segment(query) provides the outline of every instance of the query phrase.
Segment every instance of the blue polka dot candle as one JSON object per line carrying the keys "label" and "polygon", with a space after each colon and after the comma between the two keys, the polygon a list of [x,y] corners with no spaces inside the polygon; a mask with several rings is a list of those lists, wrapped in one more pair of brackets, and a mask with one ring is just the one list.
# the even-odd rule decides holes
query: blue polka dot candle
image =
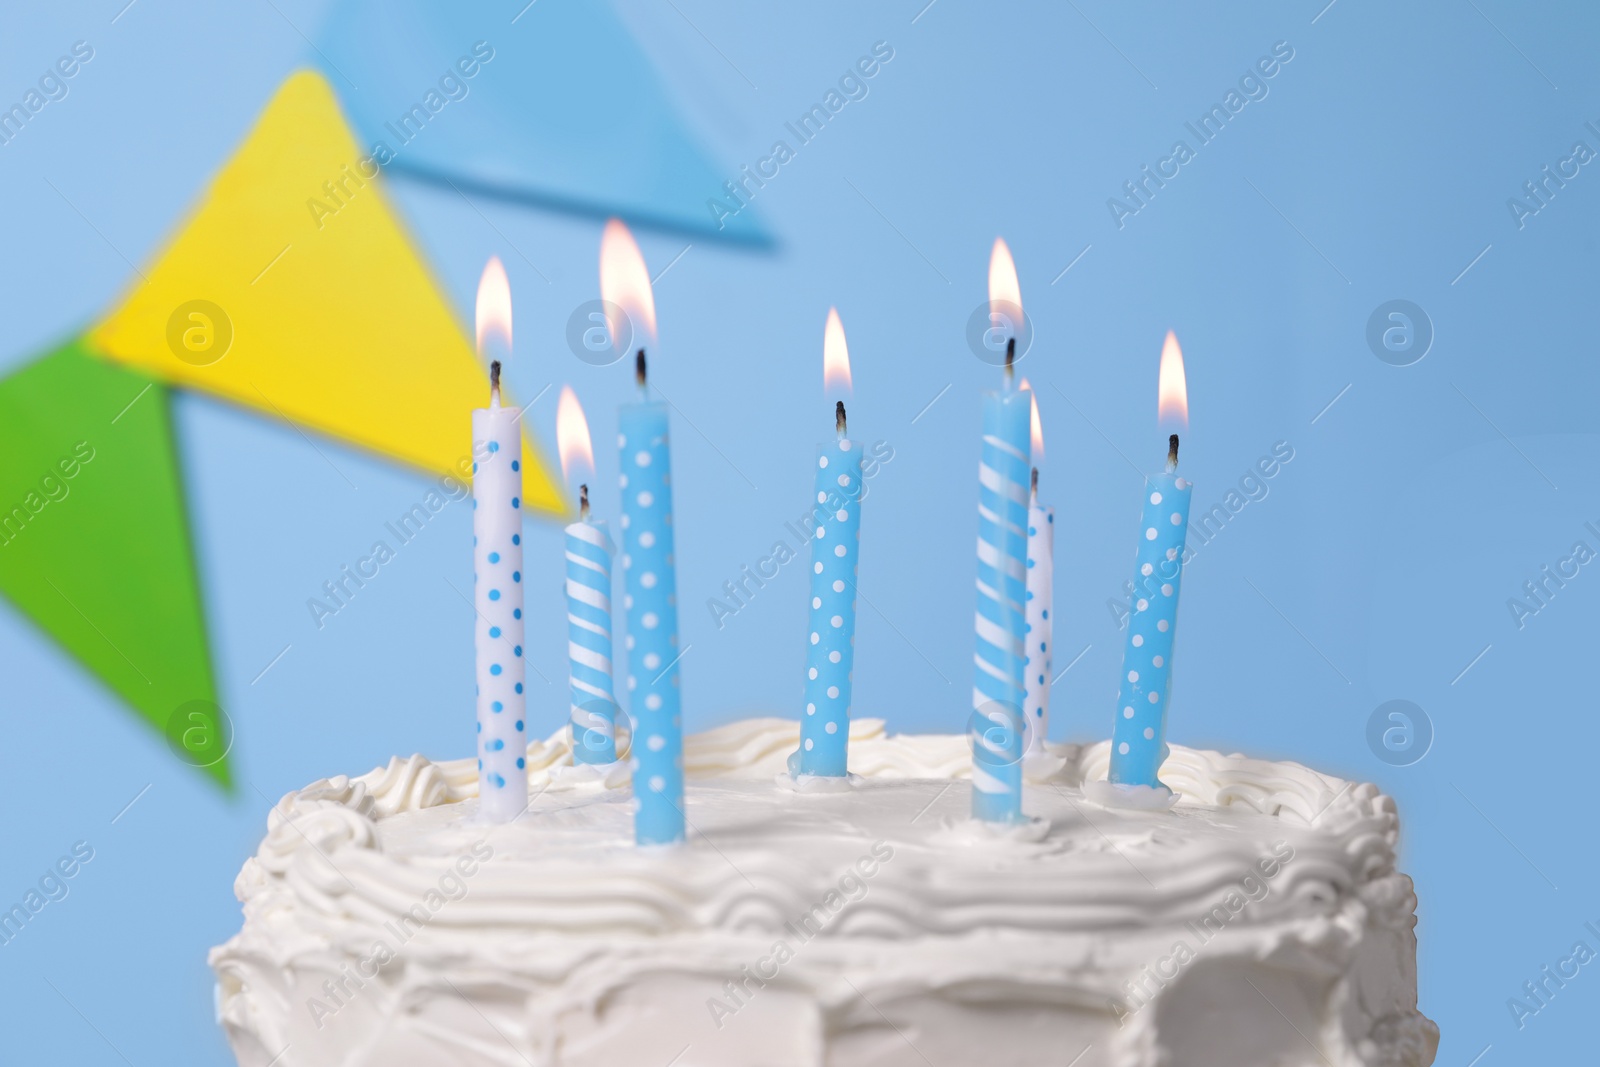
{"label": "blue polka dot candle", "polygon": [[[1133,602],[1130,608],[1113,735],[1108,796],[1113,801],[1145,806],[1168,802],[1172,794],[1157,776],[1167,753],[1165,738],[1183,560],[1192,486],[1177,474],[1179,435],[1170,435],[1167,469],[1146,479],[1136,555]],[[1182,358],[1175,336],[1169,332],[1163,349],[1160,373],[1160,411],[1163,422],[1186,427],[1187,405]]]}
{"label": "blue polka dot candle", "polygon": [[[862,487],[863,446],[847,436],[846,411],[842,400],[835,405],[836,440],[818,445],[814,487],[812,555],[809,596],[810,607],[800,748],[789,763],[792,774],[843,778],[847,774]],[[851,380],[844,331],[836,310],[830,309],[824,340],[824,381],[827,388],[848,391]]]}
{"label": "blue polka dot candle", "polygon": [[[619,408],[619,435],[627,678],[632,729],[630,767],[635,809],[635,840],[640,845],[672,844],[684,840],[686,822],[683,807],[683,732],[680,708],[679,661],[668,405],[648,398],[645,351],[639,348],[634,367],[641,400]],[[648,273],[638,247],[622,223],[611,219],[601,240],[601,289],[609,313],[628,317],[630,330],[654,337],[655,315]],[[619,322],[610,323],[614,345],[622,335]]]}
{"label": "blue polka dot candle", "polygon": [[[579,486],[579,520],[565,527],[565,592],[568,633],[571,740],[574,764],[610,764],[616,760],[615,725],[617,707],[614,694],[612,667],[613,646],[611,596],[613,546],[604,521],[591,521],[587,484]],[[593,472],[592,443],[583,410],[570,386],[562,388],[557,415],[558,446],[564,477],[570,482],[574,466],[581,465],[585,471]]]}
{"label": "blue polka dot candle", "polygon": [[519,817],[528,805],[528,788],[525,767],[525,662],[523,657],[522,494],[520,408],[500,405],[500,363],[491,363],[491,396],[489,408],[472,411],[473,501],[476,694],[480,814],[489,822],[504,823]]}
{"label": "blue polka dot candle", "polygon": [[[632,754],[632,786],[637,805],[635,820],[636,841],[641,844],[673,843],[684,839],[682,732],[678,662],[679,658],[667,404],[643,401],[622,406],[619,419],[622,476],[625,597],[627,637],[628,686],[633,723]],[[644,382],[644,355],[641,349],[637,360],[640,383]]]}

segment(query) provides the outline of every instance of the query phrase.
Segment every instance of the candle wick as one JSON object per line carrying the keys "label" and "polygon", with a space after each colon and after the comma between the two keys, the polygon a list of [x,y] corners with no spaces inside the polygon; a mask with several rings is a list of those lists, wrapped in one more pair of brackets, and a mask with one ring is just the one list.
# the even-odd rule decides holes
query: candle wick
{"label": "candle wick", "polygon": [[1004,366],[1005,372],[1005,381],[1008,388],[1012,385],[1015,374],[1014,368],[1015,356],[1015,337],[1010,337],[1007,341],[1006,353]]}
{"label": "candle wick", "polygon": [[1033,467],[1031,471],[1030,496],[1033,503],[1037,504],[1039,475],[1039,471],[1037,467]]}
{"label": "candle wick", "polygon": [[1169,449],[1167,457],[1167,468],[1168,473],[1174,472],[1178,466],[1179,444],[1179,435],[1171,434],[1169,440]]}
{"label": "candle wick", "polygon": [[587,484],[580,484],[580,490],[579,507],[581,520],[587,521],[590,514],[590,505]]}
{"label": "candle wick", "polygon": [[647,389],[647,366],[645,349],[641,347],[636,353],[635,368],[636,383],[642,393]]}
{"label": "candle wick", "polygon": [[502,366],[500,360],[493,360],[490,365],[491,407],[500,407],[500,382]]}
{"label": "candle wick", "polygon": [[839,439],[844,439],[847,433],[847,418],[845,405],[842,400],[836,402],[835,417],[836,415],[836,429]]}

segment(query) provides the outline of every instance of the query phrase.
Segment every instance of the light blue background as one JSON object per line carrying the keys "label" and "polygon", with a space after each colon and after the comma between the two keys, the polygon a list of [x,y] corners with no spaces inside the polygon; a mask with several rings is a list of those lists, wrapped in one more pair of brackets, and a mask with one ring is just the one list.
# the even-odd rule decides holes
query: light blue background
{"label": "light blue background", "polygon": [[[1519,231],[1505,202],[1600,120],[1596,12],[1577,1],[1526,8],[1504,1],[1237,3],[1220,12],[1153,4],[983,5],[954,0],[746,7],[710,0],[621,6],[684,112],[729,173],[757,157],[879,39],[896,57],[756,200],[780,247],[765,255],[697,239],[656,285],[662,336],[651,374],[682,412],[674,427],[686,727],[692,731],[748,714],[798,713],[807,581],[794,565],[719,631],[703,604],[805,509],[814,442],[832,431],[819,380],[823,319],[838,304],[855,364],[852,432],[895,449],[866,498],[855,708],[904,730],[961,730],[971,676],[978,392],[997,378],[963,341],[996,233],[1010,240],[1037,337],[1021,368],[1038,387],[1049,453],[1041,490],[1057,512],[1057,666],[1071,664],[1052,701],[1056,737],[1107,736],[1122,641],[1106,605],[1125,579],[1139,510],[1137,472],[1164,454],[1154,421],[1156,356],[1170,326],[1186,350],[1194,416],[1182,464],[1207,508],[1279,440],[1296,456],[1197,556],[1186,575],[1170,740],[1288,759],[1380,784],[1400,804],[1403,866],[1417,879],[1422,1009],[1443,1027],[1440,1064],[1568,1063],[1591,1047],[1600,976],[1589,966],[1519,1033],[1505,1003],[1600,920],[1600,872],[1593,845],[1594,664],[1600,564],[1591,564],[1519,631],[1505,602],[1600,522],[1593,317],[1600,172],[1590,165]],[[471,742],[471,622],[455,592],[469,582],[469,510],[452,506],[319,632],[304,602],[426,492],[425,480],[339,446],[319,444],[338,473],[289,428],[193,395],[176,403],[222,696],[237,725],[237,796],[226,801],[13,610],[0,608],[1,900],[10,903],[80,838],[97,856],[0,956],[0,1060],[86,1064],[227,1063],[204,954],[241,924],[230,882],[259,840],[270,801],[320,776],[363,771],[400,752],[463,757]],[[0,156],[0,362],[10,369],[104,313],[162,242],[299,57],[322,9],[313,2],[203,5],[103,0],[9,7],[0,36],[0,98],[9,103],[78,38],[97,56]],[[627,370],[581,364],[562,339],[569,311],[595,295],[599,222],[480,201],[482,217],[451,191],[394,181],[389,188],[465,320],[485,257],[503,256],[516,294],[518,351],[508,375],[521,396],[571,381],[591,413],[602,470],[615,471],[615,406],[629,389]],[[1113,225],[1105,203],[1281,39],[1296,57],[1124,230]],[[549,732],[566,720],[560,530],[528,527],[530,665],[544,673],[530,727]],[[1427,358],[1401,369],[1377,360],[1363,337],[1371,310],[1394,297],[1420,303],[1437,331]],[[1394,697],[1420,703],[1437,731],[1431,752],[1413,767],[1387,767],[1366,746],[1368,715]],[[641,231],[646,259],[659,272],[692,241]],[[555,388],[532,407],[536,432],[553,437]],[[597,479],[596,515],[616,516],[615,479]],[[507,34],[536,29],[537,7]]]}

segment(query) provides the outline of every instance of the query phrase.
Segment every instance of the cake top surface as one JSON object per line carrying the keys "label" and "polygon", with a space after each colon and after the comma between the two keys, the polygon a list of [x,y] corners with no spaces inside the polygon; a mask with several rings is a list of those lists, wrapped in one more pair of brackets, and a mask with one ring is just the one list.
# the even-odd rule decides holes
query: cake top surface
{"label": "cake top surface", "polygon": [[625,762],[605,773],[571,766],[564,732],[529,747],[530,806],[517,821],[495,827],[476,818],[476,765],[469,759],[437,763],[412,755],[357,777],[327,778],[286,796],[271,812],[268,835],[235,884],[247,913],[283,934],[286,952],[300,939],[354,939],[442,893],[449,906],[429,903],[428,937],[465,942],[559,936],[567,940],[769,936],[833,896],[848,901],[828,925],[829,937],[899,940],[966,936],[976,929],[1009,930],[1046,939],[1114,933],[1123,941],[1203,916],[1221,900],[1249,899],[1240,925],[1332,913],[1364,884],[1393,873],[1397,821],[1392,802],[1371,785],[1349,783],[1302,766],[1174,746],[1162,776],[1181,797],[1169,813],[1104,809],[1084,799],[1083,783],[1105,777],[1109,744],[1055,745],[1029,768],[1023,808],[1035,821],[998,832],[969,820],[969,745],[965,735],[887,735],[879,720],[857,720],[851,727],[852,786],[837,792],[797,792],[781,778],[800,731],[791,719],[749,719],[690,736],[686,748],[688,842],[676,848],[635,848]]}

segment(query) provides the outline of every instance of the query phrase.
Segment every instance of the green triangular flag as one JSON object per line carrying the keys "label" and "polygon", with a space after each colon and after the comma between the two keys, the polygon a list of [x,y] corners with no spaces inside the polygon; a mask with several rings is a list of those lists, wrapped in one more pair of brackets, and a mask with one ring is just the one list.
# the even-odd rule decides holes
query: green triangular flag
{"label": "green triangular flag", "polygon": [[218,709],[165,387],[141,375],[96,357],[77,339],[0,382],[0,592],[164,734],[177,757],[204,769],[226,788],[232,786],[225,756],[233,738],[226,716]]}

